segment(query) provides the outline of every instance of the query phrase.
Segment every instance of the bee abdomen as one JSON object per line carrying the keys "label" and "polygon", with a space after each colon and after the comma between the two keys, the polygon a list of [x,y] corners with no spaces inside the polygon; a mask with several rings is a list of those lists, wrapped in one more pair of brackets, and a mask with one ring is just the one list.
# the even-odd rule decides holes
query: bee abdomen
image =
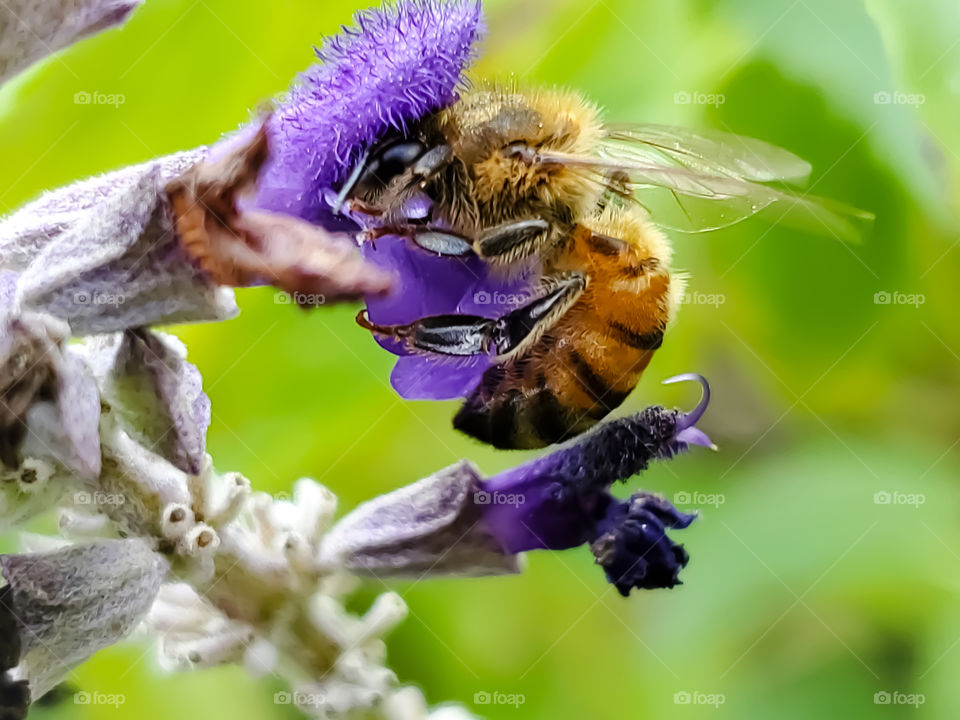
{"label": "bee abdomen", "polygon": [[564,441],[584,431],[597,422],[578,408],[565,406],[550,388],[543,388],[528,396],[517,390],[483,400],[476,391],[463,405],[454,418],[455,428],[477,439],[501,449],[525,449],[538,448]]}
{"label": "bee abdomen", "polygon": [[466,401],[454,418],[454,426],[461,431],[496,447],[506,449],[537,448],[561,442],[586,431],[623,402],[635,385],[636,377],[626,378],[627,386],[614,387],[577,349],[566,352],[559,371],[554,367],[549,375],[542,369],[536,370],[537,359],[529,359],[535,372],[516,373],[515,366],[498,366],[486,371],[482,382]]}

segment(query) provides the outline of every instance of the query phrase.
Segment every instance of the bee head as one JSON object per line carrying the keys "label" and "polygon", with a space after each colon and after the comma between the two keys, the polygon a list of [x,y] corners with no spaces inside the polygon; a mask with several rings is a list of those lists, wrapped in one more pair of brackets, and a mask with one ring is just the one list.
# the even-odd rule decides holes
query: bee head
{"label": "bee head", "polygon": [[483,203],[511,202],[536,210],[540,206],[564,206],[576,213],[594,205],[597,199],[595,189],[583,180],[582,173],[547,157],[552,153],[581,155],[595,152],[601,128],[596,107],[586,101],[577,93],[568,91],[500,92],[494,90],[476,92],[462,99],[456,112],[459,129],[457,154],[465,160],[473,180],[478,202]]}

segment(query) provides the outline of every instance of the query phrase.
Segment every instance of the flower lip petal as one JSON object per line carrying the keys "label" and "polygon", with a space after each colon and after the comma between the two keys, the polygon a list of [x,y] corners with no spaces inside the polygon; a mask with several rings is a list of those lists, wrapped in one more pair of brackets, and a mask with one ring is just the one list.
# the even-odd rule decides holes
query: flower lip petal
{"label": "flower lip petal", "polygon": [[701,419],[705,412],[709,403],[711,397],[709,384],[705,377],[699,374],[693,373],[684,373],[664,380],[660,383],[666,385],[689,381],[695,381],[701,384],[702,392],[702,396],[701,400],[693,410],[685,415],[678,421],[677,426],[678,431],[694,426]]}
{"label": "flower lip petal", "polygon": [[689,381],[697,381],[702,387],[702,397],[697,406],[690,412],[680,416],[676,425],[677,432],[675,439],[681,443],[701,446],[716,451],[717,447],[704,432],[695,426],[705,414],[711,398],[711,394],[709,384],[705,377],[696,373],[684,373],[662,381],[662,384],[672,384]]}

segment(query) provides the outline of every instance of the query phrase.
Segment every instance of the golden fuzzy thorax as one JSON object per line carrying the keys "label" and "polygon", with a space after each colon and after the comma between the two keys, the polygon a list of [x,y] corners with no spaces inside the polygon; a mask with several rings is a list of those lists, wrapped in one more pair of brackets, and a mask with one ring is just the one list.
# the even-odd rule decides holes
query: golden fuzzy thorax
{"label": "golden fuzzy thorax", "polygon": [[597,146],[602,129],[598,109],[576,92],[564,90],[517,92],[502,88],[488,88],[469,91],[439,118],[441,131],[451,145],[453,152],[465,165],[477,206],[479,224],[488,226],[519,217],[540,215],[566,223],[590,211],[598,202],[600,189],[585,181],[581,171],[556,165],[527,164],[522,158],[503,152],[504,148],[514,143],[523,143],[536,150],[548,150],[585,155],[592,154]]}

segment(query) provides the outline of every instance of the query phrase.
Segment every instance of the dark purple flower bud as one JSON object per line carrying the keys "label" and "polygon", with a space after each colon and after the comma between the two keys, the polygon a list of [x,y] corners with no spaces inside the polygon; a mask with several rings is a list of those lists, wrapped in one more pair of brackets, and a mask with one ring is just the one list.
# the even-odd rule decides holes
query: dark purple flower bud
{"label": "dark purple flower bud", "polygon": [[665,499],[645,492],[637,492],[625,503],[610,497],[602,518],[596,523],[590,543],[597,563],[604,568],[607,578],[623,596],[627,596],[632,588],[670,588],[680,583],[677,573],[687,564],[688,556],[682,546],[674,544],[666,534],[666,528],[682,529],[688,527],[696,515],[680,512]]}
{"label": "dark purple flower bud", "polygon": [[304,73],[270,121],[268,131],[272,153],[260,180],[256,206],[334,228],[338,224],[323,199],[323,191],[344,181],[366,148],[390,130],[404,130],[409,123],[452,102],[463,79],[462,74],[473,58],[474,45],[484,28],[479,0],[403,0],[396,5],[357,14],[356,25],[327,40],[317,54],[321,62]]}

